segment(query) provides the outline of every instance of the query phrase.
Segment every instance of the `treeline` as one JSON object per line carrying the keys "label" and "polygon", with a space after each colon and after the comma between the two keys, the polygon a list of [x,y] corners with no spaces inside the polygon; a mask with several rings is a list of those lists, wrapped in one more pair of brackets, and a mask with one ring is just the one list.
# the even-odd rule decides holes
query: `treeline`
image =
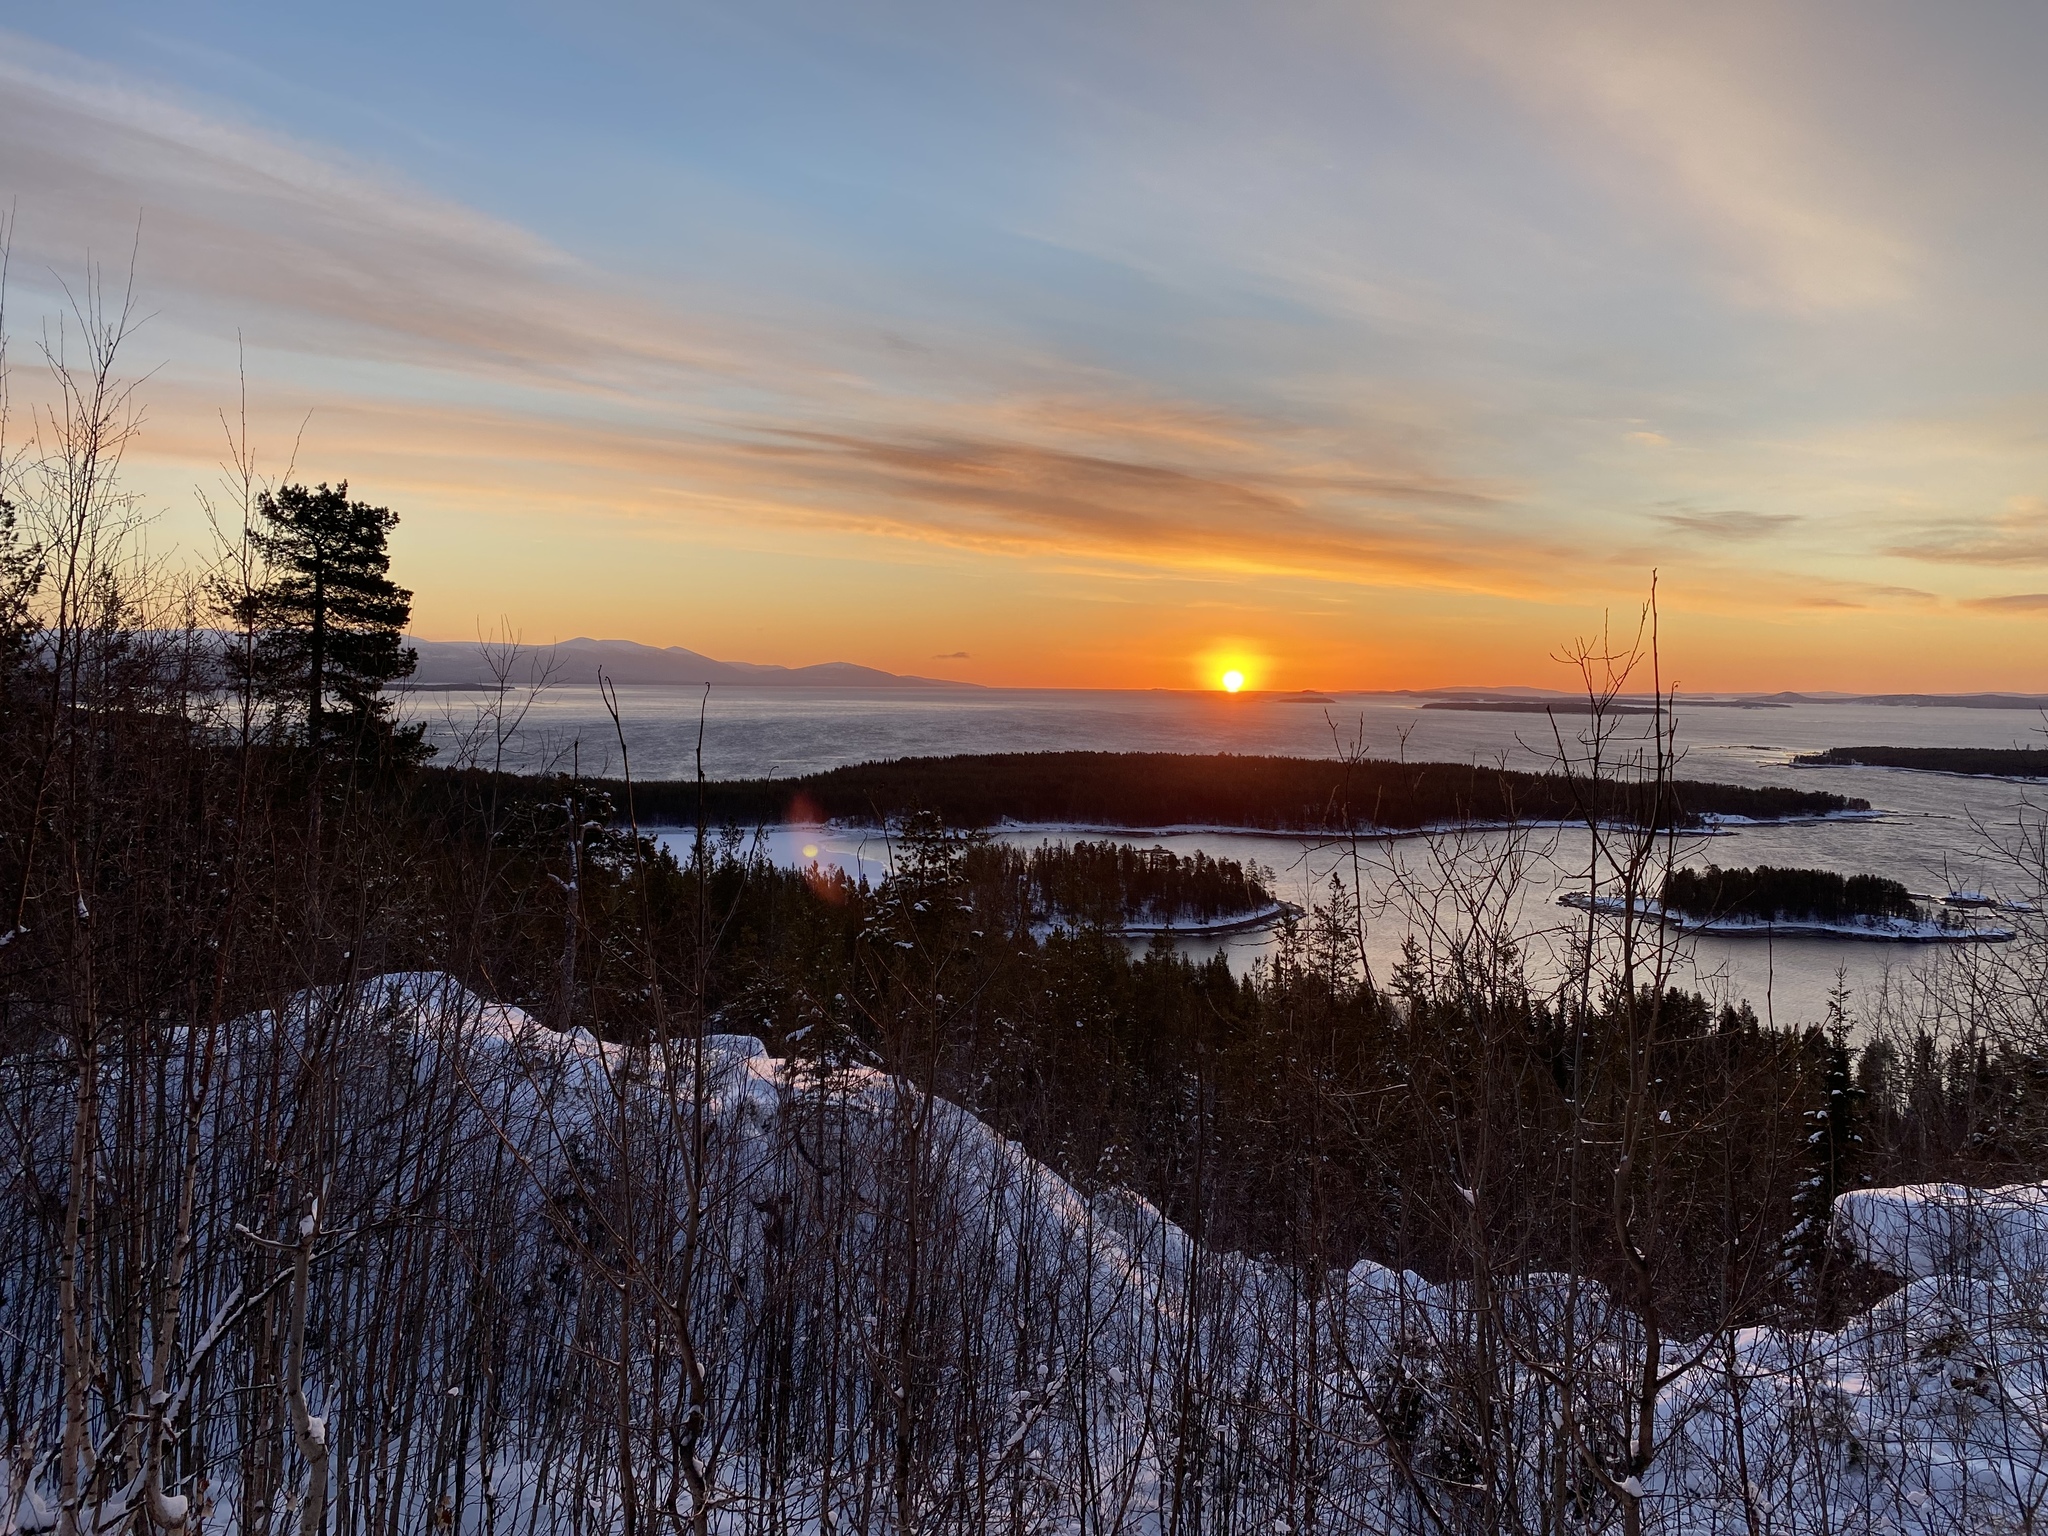
{"label": "treeline", "polygon": [[1763,921],[1806,919],[1832,923],[1851,918],[1913,918],[1919,910],[1904,884],[1868,873],[1847,877],[1827,870],[1765,866],[1726,869],[1710,864],[1703,869],[1674,869],[1663,881],[1661,901],[1667,909],[1700,919],[1745,918]]}
{"label": "treeline", "polygon": [[1977,776],[2029,778],[2048,777],[2048,748],[1908,747],[1832,747],[1821,752],[1795,757],[1795,764],[1812,767],[1877,766]]}
{"label": "treeline", "polygon": [[963,870],[980,906],[999,919],[1048,920],[1108,927],[1236,917],[1273,907],[1269,872],[1198,851],[1182,854],[1161,848],[1140,848],[1121,843],[1080,841],[1072,844],[1044,843],[1028,850],[985,841],[968,844]]}
{"label": "treeline", "polygon": [[[1530,773],[1462,764],[1155,753],[1049,752],[913,758],[858,764],[792,779],[634,783],[630,797],[641,826],[691,826],[702,816],[712,825],[761,825],[816,818],[876,826],[917,812],[932,812],[954,827],[988,827],[1004,821],[1141,828],[1193,825],[1315,832],[1573,820],[1591,816],[1635,824],[1692,825],[1711,815],[1773,821],[1868,809],[1868,802],[1824,792],[1683,781],[1655,784],[1561,773]],[[599,784],[621,808],[628,802],[623,783]]]}

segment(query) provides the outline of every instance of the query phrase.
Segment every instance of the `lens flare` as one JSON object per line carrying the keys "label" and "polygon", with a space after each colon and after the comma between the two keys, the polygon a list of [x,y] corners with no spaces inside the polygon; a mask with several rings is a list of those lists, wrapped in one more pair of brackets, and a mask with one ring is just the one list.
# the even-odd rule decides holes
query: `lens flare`
{"label": "lens flare", "polygon": [[1225,692],[1235,694],[1243,687],[1245,679],[1242,672],[1235,669],[1224,671],[1221,680],[1221,685]]}

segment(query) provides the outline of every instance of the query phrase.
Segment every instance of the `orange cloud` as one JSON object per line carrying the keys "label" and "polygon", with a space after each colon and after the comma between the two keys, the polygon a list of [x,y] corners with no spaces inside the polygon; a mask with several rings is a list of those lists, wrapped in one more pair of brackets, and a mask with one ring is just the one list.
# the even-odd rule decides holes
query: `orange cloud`
{"label": "orange cloud", "polygon": [[748,452],[795,468],[797,483],[880,510],[879,519],[922,535],[989,547],[1092,552],[1165,564],[1349,578],[1415,576],[1448,580],[1487,569],[1493,563],[1447,515],[1504,511],[1504,497],[1442,478],[1270,468],[1212,471],[1012,440],[955,436],[917,441],[840,433],[790,431]]}

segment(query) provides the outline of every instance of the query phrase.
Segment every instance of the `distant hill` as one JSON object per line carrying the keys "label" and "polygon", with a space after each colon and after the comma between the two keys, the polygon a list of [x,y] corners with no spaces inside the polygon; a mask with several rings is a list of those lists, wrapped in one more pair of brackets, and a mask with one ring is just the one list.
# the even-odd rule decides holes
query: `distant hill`
{"label": "distant hill", "polygon": [[1771,701],[1791,703],[1872,705],[1906,707],[1939,707],[1981,709],[2041,711],[2048,708],[2048,695],[2036,694],[1993,693],[1945,694],[1914,693],[1851,695],[1844,694],[1784,692],[1763,697]]}
{"label": "distant hill", "polygon": [[[580,637],[548,646],[523,647],[514,681],[523,681],[537,656],[552,659],[554,682],[569,685],[595,685],[599,671],[618,684],[665,685],[729,685],[828,688],[957,688],[977,685],[896,674],[840,661],[797,667],[720,661],[680,647],[661,648],[624,640],[602,640]],[[406,686],[431,689],[475,687],[491,682],[490,668],[475,641],[436,641],[412,638],[406,642],[419,652],[419,667]]]}
{"label": "distant hill", "polygon": [[[1822,691],[1808,692],[1784,691],[1767,694],[1680,695],[1677,702],[1680,710],[1690,707],[1786,707],[1794,705],[1870,705],[1904,707],[1936,707],[1993,710],[2048,711],[2048,695],[2004,693],[1931,694],[1927,693],[1855,694]],[[1586,712],[1586,695],[1531,688],[1457,688],[1394,690],[1395,695],[1443,701],[1423,707],[1514,712]],[[1652,703],[1647,696],[1625,695],[1615,701],[1619,713],[1640,712]]]}

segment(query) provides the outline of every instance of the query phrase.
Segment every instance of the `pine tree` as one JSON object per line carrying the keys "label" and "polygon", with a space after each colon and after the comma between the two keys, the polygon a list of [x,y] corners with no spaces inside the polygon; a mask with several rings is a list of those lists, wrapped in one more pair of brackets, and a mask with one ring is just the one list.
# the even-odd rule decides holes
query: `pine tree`
{"label": "pine tree", "polygon": [[337,486],[284,485],[258,500],[262,525],[252,536],[268,567],[268,580],[243,601],[238,617],[256,632],[259,684],[315,753],[381,756],[387,761],[416,761],[428,754],[422,727],[398,728],[391,720],[392,701],[381,692],[386,685],[411,674],[418,654],[402,644],[413,594],[389,580],[388,535],[399,519],[391,510],[348,498],[346,481]]}
{"label": "pine tree", "polygon": [[[44,573],[41,551],[20,536],[14,505],[0,498],[0,741],[14,728],[27,698],[25,680],[37,651],[33,600]],[[19,743],[8,744],[21,750]]]}
{"label": "pine tree", "polygon": [[1811,1037],[1822,1059],[1820,1103],[1806,1112],[1808,1174],[1794,1195],[1797,1222],[1787,1240],[1787,1258],[1799,1288],[1825,1308],[1832,1302],[1833,1265],[1832,1218],[1835,1198],[1856,1185],[1863,1148],[1864,1092],[1854,1072],[1854,1054],[1848,1044],[1847,984],[1840,977],[1830,993],[1827,1023]]}
{"label": "pine tree", "polygon": [[1429,968],[1418,940],[1411,932],[1403,938],[1401,957],[1394,970],[1391,983],[1393,990],[1405,1003],[1412,1016],[1430,1000],[1431,984]]}

